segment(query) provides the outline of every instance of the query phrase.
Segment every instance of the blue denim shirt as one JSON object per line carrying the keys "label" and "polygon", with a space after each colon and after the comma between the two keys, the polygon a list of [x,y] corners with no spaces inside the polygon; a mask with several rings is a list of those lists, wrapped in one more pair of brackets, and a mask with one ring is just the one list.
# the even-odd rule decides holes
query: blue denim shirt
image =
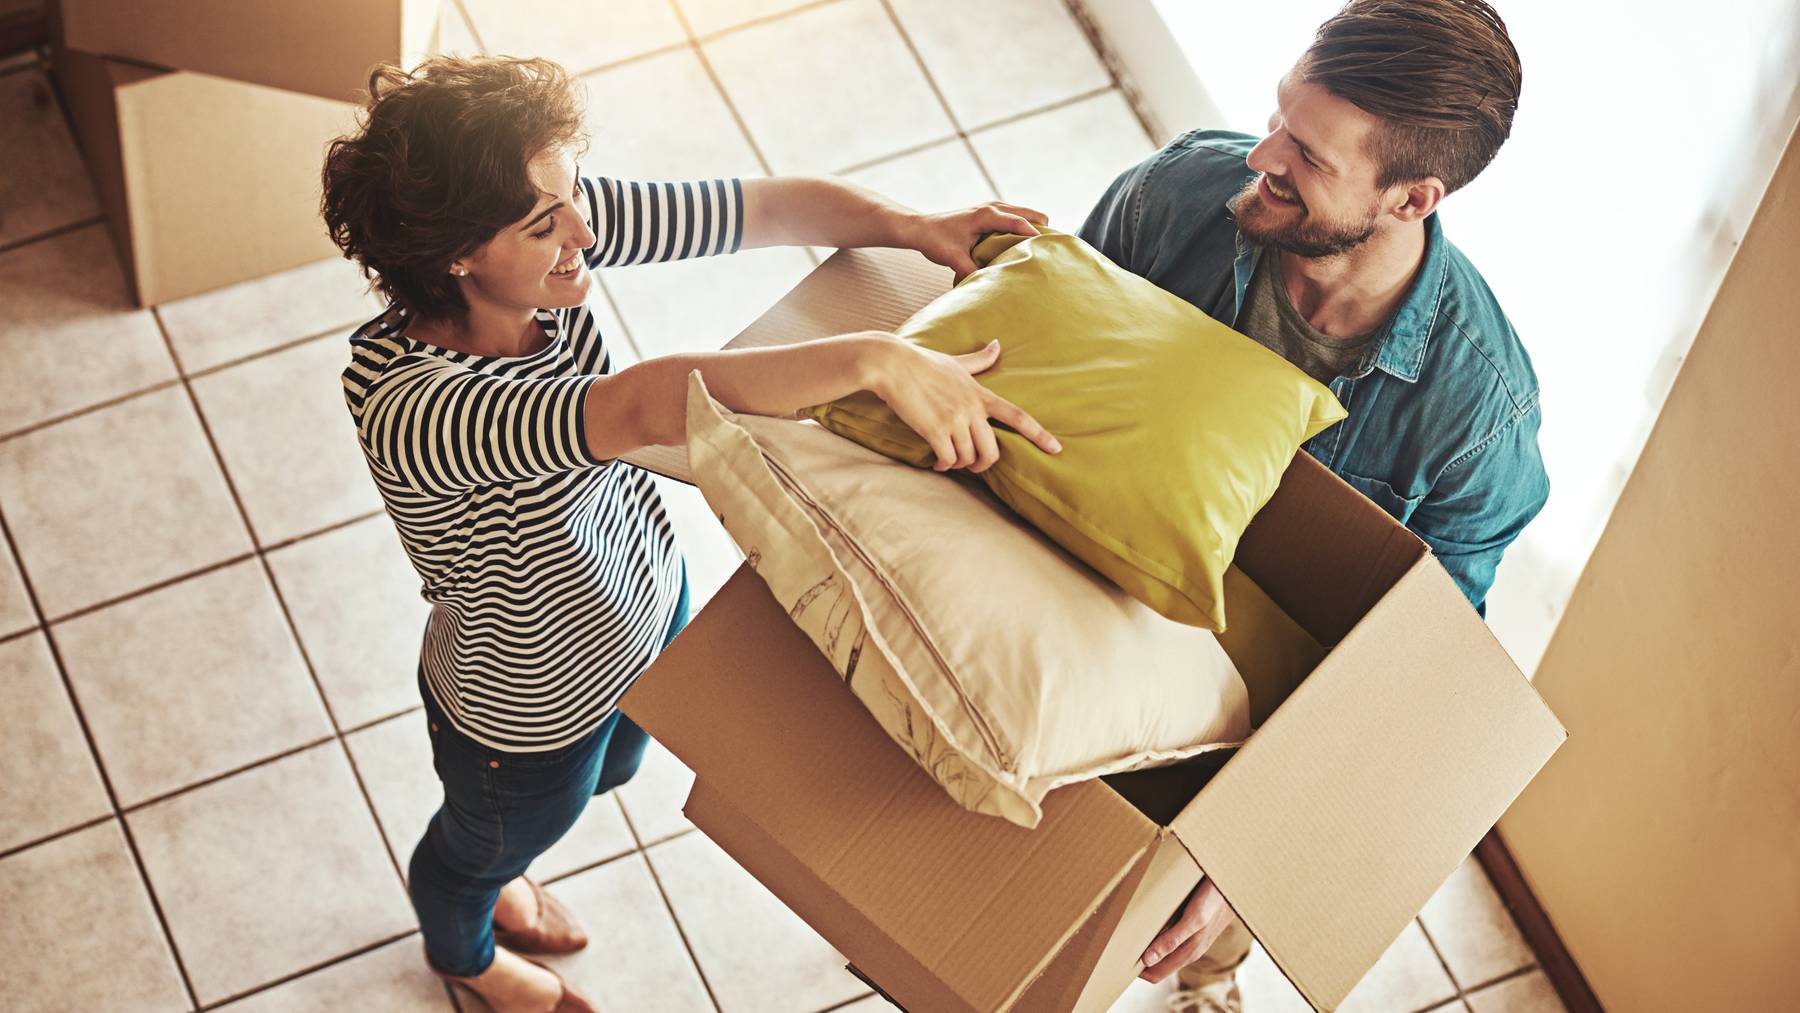
{"label": "blue denim shirt", "polygon": [[[1444,237],[1438,214],[1427,218],[1423,265],[1394,316],[1372,338],[1357,368],[1329,384],[1349,416],[1305,444],[1308,452],[1424,540],[1484,617],[1485,599],[1503,552],[1545,504],[1549,485],[1538,447],[1539,389],[1528,355],[1489,287],[1469,261]],[[1190,131],[1118,177],[1088,217],[1080,236],[1121,266],[1184,298],[1228,326],[1236,321],[1261,250],[1240,234],[1225,204],[1254,174],[1245,161],[1257,138],[1224,131]]]}

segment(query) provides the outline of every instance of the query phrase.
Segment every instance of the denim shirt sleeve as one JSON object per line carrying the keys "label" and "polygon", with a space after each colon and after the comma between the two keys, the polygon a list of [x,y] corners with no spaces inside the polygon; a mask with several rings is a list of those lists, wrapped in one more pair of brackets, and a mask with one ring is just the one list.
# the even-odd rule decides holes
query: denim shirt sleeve
{"label": "denim shirt sleeve", "polygon": [[1408,520],[1408,527],[1425,541],[1478,612],[1485,618],[1485,601],[1503,552],[1545,505],[1550,487],[1537,442],[1542,411],[1536,402],[1516,413],[1478,447],[1445,466],[1424,500]]}
{"label": "denim shirt sleeve", "polygon": [[1078,234],[1081,239],[1097,249],[1116,264],[1135,273],[1142,273],[1133,264],[1144,183],[1154,165],[1162,155],[1158,153],[1121,173],[1107,189],[1090,212]]}

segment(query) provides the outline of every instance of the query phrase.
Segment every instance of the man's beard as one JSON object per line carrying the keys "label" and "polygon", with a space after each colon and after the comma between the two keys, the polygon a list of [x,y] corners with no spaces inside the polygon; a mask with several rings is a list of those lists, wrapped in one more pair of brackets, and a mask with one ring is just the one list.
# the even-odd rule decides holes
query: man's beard
{"label": "man's beard", "polygon": [[1361,222],[1333,223],[1317,217],[1302,203],[1291,207],[1295,216],[1280,225],[1273,221],[1285,208],[1270,207],[1259,191],[1260,175],[1253,179],[1227,203],[1237,220],[1239,231],[1257,245],[1286,251],[1306,259],[1320,259],[1345,254],[1374,236],[1379,215],[1373,205]]}

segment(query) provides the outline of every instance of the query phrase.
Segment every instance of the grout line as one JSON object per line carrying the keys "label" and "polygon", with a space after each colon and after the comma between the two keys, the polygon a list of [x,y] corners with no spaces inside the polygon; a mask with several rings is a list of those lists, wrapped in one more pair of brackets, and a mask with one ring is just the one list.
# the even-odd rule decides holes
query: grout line
{"label": "grout line", "polygon": [[1413,920],[1426,940],[1432,952],[1459,995],[1463,994],[1465,990],[1457,975],[1453,972],[1422,917],[1415,916]]}
{"label": "grout line", "polygon": [[0,506],[0,533],[18,565],[19,576],[29,603],[45,633],[45,641],[61,680],[111,808],[112,818],[118,825],[179,974],[191,1005],[198,1006],[198,998],[192,980],[173,937],[172,930],[128,822],[123,817],[116,790],[101,758],[93,732],[81,705],[62,653],[48,627],[39,598],[18,550],[5,515],[4,508]]}
{"label": "grout line", "polygon": [[180,383],[179,377],[158,381],[151,385],[58,415],[34,422],[0,436],[0,444],[5,442],[128,402],[134,399],[175,387]]}
{"label": "grout line", "polygon": [[11,642],[43,631],[44,626],[34,625],[5,634],[0,636],[0,646]]}
{"label": "grout line", "polygon": [[637,847],[630,847],[624,850],[551,877],[539,880],[540,885],[546,887],[564,882],[575,877],[638,855],[643,854]]}
{"label": "grout line", "polygon": [[1524,966],[1462,989],[1462,994],[1466,996],[1479,992],[1514,979],[1526,976],[1533,972],[1543,970],[1539,964],[1533,962]]}
{"label": "grout line", "polygon": [[761,146],[757,143],[740,110],[729,94],[721,77],[696,38],[691,26],[676,0],[668,0],[687,39],[687,44],[692,50],[727,109],[765,176],[773,176],[772,167]]}
{"label": "grout line", "polygon": [[478,51],[485,55],[487,51],[487,47],[476,26],[473,18],[467,11],[464,0],[451,0],[456,13],[460,16],[466,29],[475,43]]}
{"label": "grout line", "polygon": [[364,955],[418,933],[417,928],[378,940],[322,962],[291,972],[280,977],[197,1008],[199,1010],[212,1010],[247,997],[265,992],[282,985]]}
{"label": "grout line", "polygon": [[210,365],[191,370],[178,366],[189,380],[197,380],[218,373],[314,342],[343,337],[346,329],[358,326],[358,321],[347,321],[318,332],[292,339]]}
{"label": "grout line", "polygon": [[579,79],[597,76],[620,68],[677,52],[687,47],[689,43],[685,40],[663,44],[657,47],[587,68],[577,72],[571,72],[571,76]]}
{"label": "grout line", "polygon": [[[624,345],[629,350],[634,363],[644,361],[644,356],[640,345],[634,337],[617,301],[599,272],[595,272],[594,277],[614,318],[618,321]],[[617,373],[619,369],[617,362],[611,362],[612,372]],[[603,332],[601,336],[603,347],[607,342]],[[606,359],[611,360],[609,348]]]}
{"label": "grout line", "polygon": [[301,745],[289,748],[179,787],[122,807],[122,814],[132,814],[214,784],[234,776],[293,756],[330,743],[334,736],[326,735],[311,740]]}
{"label": "grout line", "polygon": [[878,0],[911,55],[948,120],[952,125],[990,190],[999,199],[1004,200],[1006,196],[995,180],[948,101],[913,40],[889,0]]}
{"label": "grout line", "polygon": [[366,721],[356,725],[345,727],[342,733],[346,738],[380,725],[398,720],[417,713],[421,713],[424,709],[422,703],[413,705],[402,710]]}
{"label": "grout line", "polygon": [[952,144],[962,139],[961,134],[953,133],[942,137],[909,146],[905,148],[835,170],[826,174],[841,176],[863,171],[902,158],[920,153],[933,148]]}
{"label": "grout line", "polygon": [[967,133],[972,135],[1011,125],[1033,117],[1055,111],[1100,97],[1116,90],[1116,86],[1109,84],[1047,103],[1039,107],[1001,117],[974,127],[968,128]]}
{"label": "grout line", "polygon": [[[648,850],[642,846],[640,838],[640,850],[657,890],[663,901],[679,937],[715,1009],[723,1013],[718,998],[701,964],[685,929],[680,922],[670,898]],[[638,838],[637,830],[627,814],[627,824],[634,838]]]}
{"label": "grout line", "polygon": [[[232,556],[170,578],[163,579],[140,588],[72,610],[45,621],[45,628],[89,615],[121,603],[166,589],[180,583],[243,563],[255,557],[256,553],[251,551],[238,553]],[[23,571],[23,561],[19,566]]]}
{"label": "grout line", "polygon": [[761,15],[742,22],[714,30],[702,36],[695,36],[700,43],[710,42],[748,29],[772,24],[794,16],[827,7],[843,0],[813,0],[772,14]]}
{"label": "grout line", "polygon": [[104,214],[53,227],[44,231],[0,244],[0,256],[33,244],[51,239],[85,228],[105,223]]}
{"label": "grout line", "polygon": [[82,831],[90,829],[115,819],[115,815],[110,814],[92,818],[80,823],[0,850],[0,862],[14,855],[31,849],[43,844],[47,844]]}
{"label": "grout line", "polygon": [[[371,821],[401,885],[405,890],[405,875],[394,850],[381,826],[369,789],[344,736],[343,730],[279,583],[276,579],[226,461],[189,378],[181,373],[181,382],[252,544],[254,555],[260,565],[324,710],[339,748],[363,797]],[[179,373],[180,363],[171,337],[159,311],[153,308],[151,312],[161,334],[166,348]]]}

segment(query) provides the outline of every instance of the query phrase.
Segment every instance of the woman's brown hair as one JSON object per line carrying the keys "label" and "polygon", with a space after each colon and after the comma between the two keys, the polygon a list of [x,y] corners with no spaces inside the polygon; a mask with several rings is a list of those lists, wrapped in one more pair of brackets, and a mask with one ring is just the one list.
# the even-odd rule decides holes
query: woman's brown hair
{"label": "woman's brown hair", "polygon": [[1319,28],[1300,64],[1300,75],[1384,121],[1372,151],[1380,166],[1379,188],[1436,175],[1451,193],[1475,178],[1491,161],[1510,132],[1520,93],[1522,74],[1519,57],[1498,14],[1483,0],[1352,0]]}
{"label": "woman's brown hair", "polygon": [[371,74],[367,107],[358,132],[332,141],[323,166],[321,212],[332,238],[345,256],[356,261],[380,292],[415,316],[461,322],[468,306],[447,270],[452,262],[471,253],[535,208],[541,194],[529,175],[528,163],[537,153],[553,146],[583,146],[585,139],[580,89],[562,67],[548,60],[499,57],[456,58],[432,57],[409,72],[391,64],[379,67]]}

